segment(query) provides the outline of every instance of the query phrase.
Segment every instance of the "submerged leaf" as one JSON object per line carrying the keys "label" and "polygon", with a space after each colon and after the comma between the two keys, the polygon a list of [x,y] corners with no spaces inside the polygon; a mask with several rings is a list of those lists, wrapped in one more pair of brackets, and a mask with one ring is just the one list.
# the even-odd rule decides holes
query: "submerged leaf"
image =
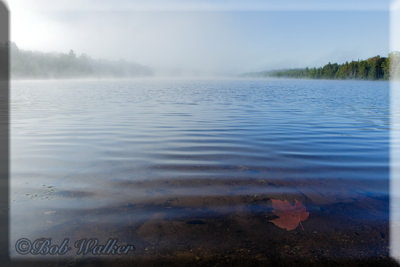
{"label": "submerged leaf", "polygon": [[282,201],[280,200],[271,199],[274,210],[272,212],[276,215],[280,217],[270,221],[280,228],[284,228],[288,231],[296,229],[299,223],[303,229],[301,222],[307,219],[309,215],[309,212],[307,212],[305,207],[302,203],[295,199],[295,204],[291,205],[287,200]]}

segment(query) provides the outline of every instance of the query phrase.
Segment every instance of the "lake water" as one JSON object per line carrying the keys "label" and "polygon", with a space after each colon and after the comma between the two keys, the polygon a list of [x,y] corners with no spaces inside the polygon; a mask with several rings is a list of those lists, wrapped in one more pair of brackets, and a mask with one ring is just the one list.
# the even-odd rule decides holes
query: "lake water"
{"label": "lake water", "polygon": [[[84,238],[98,238],[101,242],[112,237],[137,248],[129,257],[163,257],[205,260],[225,255],[266,260],[284,258],[333,259],[388,257],[389,186],[389,82],[263,79],[257,80],[139,80],[63,81],[13,81],[11,87],[11,199],[11,255],[18,256],[13,245],[21,237],[32,239],[50,236],[56,243],[68,237],[72,242]],[[273,199],[302,202],[310,215],[295,230],[287,231],[270,222],[277,218],[271,203]]]}

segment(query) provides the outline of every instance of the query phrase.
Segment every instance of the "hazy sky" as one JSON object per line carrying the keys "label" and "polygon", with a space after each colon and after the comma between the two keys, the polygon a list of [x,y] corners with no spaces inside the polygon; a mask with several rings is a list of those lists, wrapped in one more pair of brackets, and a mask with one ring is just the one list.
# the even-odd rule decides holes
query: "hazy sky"
{"label": "hazy sky", "polygon": [[380,54],[386,56],[389,51],[389,0],[287,0],[273,1],[249,0],[245,1],[209,0],[196,1],[192,0],[152,0],[140,1],[116,0],[112,1],[100,0],[79,1],[75,0],[8,0],[11,16],[11,38],[20,48],[32,50],[66,52],[72,49],[78,54],[85,53],[96,58],[125,59],[150,66],[162,73],[174,71],[189,74],[234,73],[292,67],[319,66],[329,62],[341,62],[354,59],[362,59]]}

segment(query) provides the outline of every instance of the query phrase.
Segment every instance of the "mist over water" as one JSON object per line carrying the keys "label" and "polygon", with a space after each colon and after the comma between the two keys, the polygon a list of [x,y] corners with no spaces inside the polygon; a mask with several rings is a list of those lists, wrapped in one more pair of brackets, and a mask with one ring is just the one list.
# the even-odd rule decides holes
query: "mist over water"
{"label": "mist over water", "polygon": [[[169,259],[173,262],[183,259],[214,265],[233,259],[259,261],[275,267],[287,259],[306,259],[307,264],[329,259],[335,264],[343,260],[389,259],[389,82],[271,79],[244,78],[244,73],[310,67],[389,55],[389,21],[388,1],[337,1],[328,4],[324,1],[233,1],[229,7],[222,1],[175,1],[169,6],[159,1],[60,1],[39,0],[33,4],[28,0],[10,2],[12,42],[11,61],[12,80],[10,91],[10,255],[18,259],[15,243],[20,238],[34,239],[48,237],[57,243],[68,237],[71,242],[85,238],[97,238],[102,242],[112,237],[137,248],[127,259]],[[274,203],[301,206],[302,215],[282,212]],[[284,228],[286,220],[298,222],[293,229]],[[73,249],[66,256],[76,258]]]}
{"label": "mist over water", "polygon": [[[377,9],[361,10],[322,9],[317,11],[312,8],[300,9],[256,9],[237,8],[232,10],[218,8],[212,9],[198,8],[181,9],[177,8],[151,9],[133,9],[134,4],[121,3],[107,9],[100,8],[106,3],[101,2],[97,6],[83,5],[82,10],[76,10],[72,1],[63,8],[56,8],[51,3],[22,8],[15,4],[13,13],[12,34],[11,39],[20,49],[36,51],[66,53],[72,50],[79,56],[84,54],[97,59],[124,60],[149,67],[153,70],[156,76],[189,77],[230,76],[243,73],[278,69],[312,67],[318,67],[331,62],[343,63],[347,61],[369,58],[376,55],[387,56],[389,52],[388,40],[389,36],[388,10]],[[368,29],[373,35],[366,31],[359,29]]]}

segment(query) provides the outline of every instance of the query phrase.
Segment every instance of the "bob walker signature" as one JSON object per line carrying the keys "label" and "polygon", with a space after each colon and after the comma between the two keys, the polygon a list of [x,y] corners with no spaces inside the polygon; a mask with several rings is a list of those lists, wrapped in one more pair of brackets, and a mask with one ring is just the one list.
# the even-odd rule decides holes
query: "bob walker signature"
{"label": "bob walker signature", "polygon": [[87,255],[97,256],[108,255],[125,255],[136,250],[135,246],[127,244],[123,245],[119,244],[117,239],[110,238],[104,243],[100,243],[98,239],[94,238],[85,238],[75,241],[72,248],[69,238],[65,238],[62,242],[57,244],[53,243],[51,238],[40,238],[32,241],[26,238],[21,238],[15,242],[15,249],[18,254],[25,255],[64,255],[73,249],[75,250],[75,254],[84,256]]}

